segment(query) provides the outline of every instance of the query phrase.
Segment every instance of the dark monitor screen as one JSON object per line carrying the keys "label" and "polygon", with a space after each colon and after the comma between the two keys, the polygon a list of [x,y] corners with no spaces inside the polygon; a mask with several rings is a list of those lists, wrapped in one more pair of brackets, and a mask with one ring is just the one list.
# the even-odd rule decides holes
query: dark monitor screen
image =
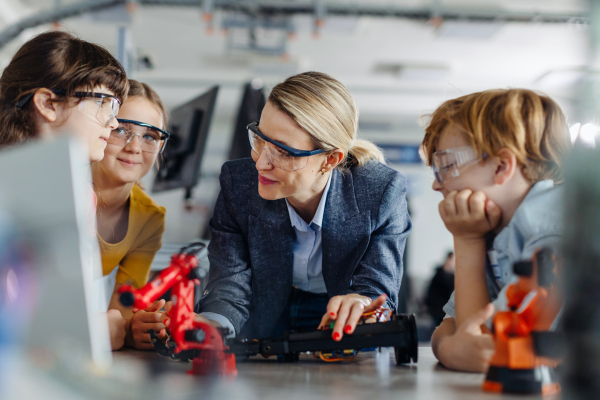
{"label": "dark monitor screen", "polygon": [[200,174],[200,169],[218,91],[218,86],[214,86],[210,90],[189,102],[171,111],[171,119],[168,130],[171,136],[164,151],[163,156],[158,173],[155,179],[152,191],[157,192],[178,188],[186,188],[189,192],[198,182]]}
{"label": "dark monitor screen", "polygon": [[248,137],[248,133],[246,127],[249,123],[259,120],[261,113],[266,101],[262,84],[258,84],[255,82],[245,84],[244,92],[240,106],[235,127],[232,144],[230,149],[229,160],[251,157],[251,148]]}

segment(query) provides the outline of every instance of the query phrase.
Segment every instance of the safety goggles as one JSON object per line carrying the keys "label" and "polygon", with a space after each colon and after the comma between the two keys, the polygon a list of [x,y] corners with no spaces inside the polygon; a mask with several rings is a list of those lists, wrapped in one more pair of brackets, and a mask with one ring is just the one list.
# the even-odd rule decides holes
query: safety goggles
{"label": "safety goggles", "polygon": [[[80,98],[82,99],[76,107],[79,111],[96,119],[101,126],[108,127],[112,121],[117,116],[121,103],[117,97],[105,93],[91,92],[75,92],[72,97]],[[35,92],[31,92],[19,100],[16,104],[17,108],[22,108],[34,96]],[[52,92],[58,95],[66,95],[66,90],[62,89],[58,90],[52,90]]]}
{"label": "safety goggles", "polygon": [[130,143],[134,136],[138,137],[142,151],[153,153],[162,153],[168,140],[171,137],[169,133],[150,124],[138,121],[125,119],[117,119],[119,124],[117,128],[112,130],[109,138],[108,143],[120,146],[125,146]]}
{"label": "safety goggles", "polygon": [[[435,180],[442,186],[450,180],[460,176],[460,171],[464,170],[470,166],[477,164],[480,160],[472,147],[468,146],[452,148],[436,152],[432,154],[432,167],[434,174]],[[486,158],[485,153],[482,158]]]}
{"label": "safety goggles", "polygon": [[247,126],[250,143],[253,151],[260,157],[264,149],[268,158],[272,165],[283,170],[292,171],[298,170],[303,168],[307,165],[308,159],[307,157],[318,154],[325,153],[325,150],[319,149],[310,151],[306,150],[301,150],[290,147],[269,138],[260,132],[257,127],[259,122],[255,121]]}

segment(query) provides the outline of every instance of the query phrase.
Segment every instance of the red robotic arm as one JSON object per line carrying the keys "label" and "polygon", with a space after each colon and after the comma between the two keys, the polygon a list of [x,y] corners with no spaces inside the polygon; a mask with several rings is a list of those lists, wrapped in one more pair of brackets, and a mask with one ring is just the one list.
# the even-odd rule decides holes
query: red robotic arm
{"label": "red robotic arm", "polygon": [[213,374],[230,375],[236,375],[235,358],[234,354],[225,354],[221,332],[212,325],[196,320],[194,312],[194,292],[195,285],[200,283],[196,270],[198,263],[196,254],[206,246],[202,243],[193,243],[172,256],[170,266],[162,271],[157,277],[138,290],[128,285],[122,285],[119,290],[121,303],[125,306],[132,306],[134,312],[145,309],[167,291],[172,288],[171,300],[173,305],[169,313],[170,320],[169,329],[171,336],[166,345],[156,338],[156,332],[150,332],[154,344],[159,354],[181,359],[190,357],[193,361],[193,367],[191,373],[201,375]]}

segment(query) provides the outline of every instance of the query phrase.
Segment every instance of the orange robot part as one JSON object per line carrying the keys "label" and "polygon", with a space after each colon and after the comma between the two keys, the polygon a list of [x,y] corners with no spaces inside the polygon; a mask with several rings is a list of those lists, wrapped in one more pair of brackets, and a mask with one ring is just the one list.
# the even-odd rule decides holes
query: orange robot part
{"label": "orange robot part", "polygon": [[519,276],[519,280],[507,288],[506,293],[508,311],[497,312],[493,321],[493,332],[495,343],[495,353],[490,362],[490,366],[483,387],[484,391],[503,393],[521,393],[554,394],[560,392],[560,386],[557,381],[554,370],[560,361],[538,355],[535,351],[534,337],[537,332],[549,331],[561,308],[561,300],[552,279],[547,278],[556,276],[555,263],[548,250],[543,250],[535,254],[532,261],[516,263],[514,267],[515,273]]}

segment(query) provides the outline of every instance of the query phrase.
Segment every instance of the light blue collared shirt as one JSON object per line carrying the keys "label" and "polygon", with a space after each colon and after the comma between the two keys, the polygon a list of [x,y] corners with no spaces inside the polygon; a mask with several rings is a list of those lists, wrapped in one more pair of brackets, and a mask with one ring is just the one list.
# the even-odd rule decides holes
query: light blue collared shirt
{"label": "light blue collared shirt", "polygon": [[[293,286],[305,291],[315,293],[325,293],[327,292],[322,272],[322,235],[321,231],[325,206],[328,193],[330,186],[332,174],[331,173],[312,221],[308,224],[301,218],[285,198],[289,214],[291,223],[296,233],[296,237],[293,243]],[[234,337],[236,333],[232,323],[223,315],[211,312],[204,312],[199,314],[208,319],[218,322],[224,327],[229,329],[232,333],[227,337]]]}
{"label": "light blue collared shirt", "polygon": [[[518,278],[513,272],[513,266],[516,261],[529,260],[537,250],[547,247],[553,250],[556,254],[560,254],[560,246],[563,234],[562,207],[563,190],[562,186],[554,186],[553,181],[549,179],[536,182],[531,188],[526,196],[515,212],[508,225],[500,231],[493,241],[493,247],[487,252],[491,271],[486,270],[486,279],[489,294],[497,311],[504,311],[508,309],[506,305],[506,292],[509,283],[515,282]],[[453,292],[448,302],[443,309],[446,314],[445,318],[455,318],[455,293]]]}
{"label": "light blue collared shirt", "polygon": [[322,227],[324,211],[328,192],[330,187],[331,177],[331,173],[312,221],[308,224],[301,218],[287,200],[286,201],[291,223],[295,231],[296,235],[293,245],[293,286],[305,291],[315,293],[325,293],[327,292],[322,272]]}

